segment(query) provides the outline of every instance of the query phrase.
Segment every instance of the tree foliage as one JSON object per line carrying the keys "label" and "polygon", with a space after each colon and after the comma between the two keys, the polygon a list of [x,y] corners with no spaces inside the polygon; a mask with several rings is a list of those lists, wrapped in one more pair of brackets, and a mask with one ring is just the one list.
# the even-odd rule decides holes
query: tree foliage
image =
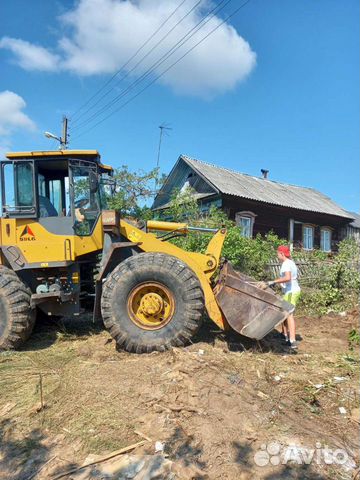
{"label": "tree foliage", "polygon": [[149,172],[145,172],[141,170],[135,171],[130,171],[128,167],[124,165],[120,168],[115,170],[114,174],[114,178],[116,182],[116,186],[114,194],[108,197],[108,202],[109,208],[113,209],[120,210],[123,215],[147,219],[151,218],[152,214],[150,208],[146,206],[146,202],[153,198],[155,182],[158,174],[158,169],[154,169]]}
{"label": "tree foliage", "polygon": [[[274,234],[270,233],[264,237],[257,235],[255,239],[242,236],[241,228],[232,221],[228,219],[226,215],[222,210],[212,207],[204,213],[194,197],[190,188],[182,192],[176,191],[172,197],[169,208],[166,213],[175,221],[183,222],[185,221],[191,225],[212,228],[220,228],[224,226],[228,229],[222,253],[224,257],[233,263],[234,267],[251,276],[258,279],[265,279],[268,274],[266,267],[270,260],[276,258],[276,250],[279,245],[287,242],[280,239]],[[185,250],[204,253],[209,242],[213,234],[206,234],[198,232],[190,232],[186,237],[173,240],[173,242]]]}

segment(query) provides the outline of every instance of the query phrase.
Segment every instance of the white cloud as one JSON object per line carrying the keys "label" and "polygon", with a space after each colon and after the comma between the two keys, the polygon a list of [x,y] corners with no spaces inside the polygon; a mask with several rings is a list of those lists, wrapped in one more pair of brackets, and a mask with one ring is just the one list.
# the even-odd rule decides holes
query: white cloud
{"label": "white cloud", "polygon": [[[80,0],[74,8],[60,18],[66,33],[59,41],[58,48],[59,55],[55,55],[44,48],[32,45],[25,41],[22,45],[8,42],[23,42],[15,39],[3,39],[0,43],[0,47],[11,48],[23,68],[36,69],[51,70],[58,68],[83,76],[99,74],[113,74],[165,20],[179,3],[179,0]],[[256,55],[248,44],[231,25],[223,24],[209,37],[162,77],[159,81],[182,93],[205,95],[212,95],[232,89],[249,75],[256,63]],[[214,5],[211,0],[204,0],[203,4],[198,7],[177,26],[153,53],[133,72],[131,76],[139,76],[197,24]],[[156,69],[155,75],[160,73],[208,33],[221,23],[222,18],[214,16],[211,20],[168,60]],[[182,18],[198,0],[192,0],[185,3],[162,29],[153,40],[127,68],[131,69],[137,60]]]}
{"label": "white cloud", "polygon": [[19,39],[7,37],[3,37],[0,41],[0,48],[7,49],[11,51],[15,55],[17,64],[26,70],[54,71],[56,69],[59,62],[59,56],[51,53],[46,48],[32,44],[26,41]]}
{"label": "white cloud", "polygon": [[20,129],[24,129],[32,131],[36,129],[35,123],[22,111],[26,106],[24,99],[20,96],[13,92],[7,90],[0,92],[0,135],[3,137],[2,142],[8,145],[8,136],[14,131]]}

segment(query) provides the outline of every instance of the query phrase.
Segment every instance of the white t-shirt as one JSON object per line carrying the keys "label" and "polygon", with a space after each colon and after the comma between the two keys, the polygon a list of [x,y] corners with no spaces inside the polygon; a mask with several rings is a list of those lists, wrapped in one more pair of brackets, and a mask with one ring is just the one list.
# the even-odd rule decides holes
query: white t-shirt
{"label": "white t-shirt", "polygon": [[280,277],[284,277],[286,272],[290,272],[291,274],[291,280],[290,282],[282,283],[281,285],[284,293],[295,293],[300,291],[300,287],[297,279],[298,275],[298,270],[296,265],[293,260],[289,259],[286,259],[282,264],[280,271]]}

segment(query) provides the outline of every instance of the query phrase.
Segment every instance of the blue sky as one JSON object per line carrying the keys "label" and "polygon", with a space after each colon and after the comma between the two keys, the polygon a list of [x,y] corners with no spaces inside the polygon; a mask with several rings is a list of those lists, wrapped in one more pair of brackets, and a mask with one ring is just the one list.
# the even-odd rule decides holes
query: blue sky
{"label": "blue sky", "polygon": [[[359,211],[359,3],[355,0],[338,1],[332,0],[252,0],[229,21],[236,31],[223,29],[202,43],[198,53],[179,63],[162,83],[158,82],[102,124],[76,139],[81,130],[70,122],[71,148],[95,148],[100,151],[104,162],[117,166],[127,164],[133,169],[149,169],[155,167],[160,124],[166,122],[174,129],[164,140],[161,159],[161,170],[168,173],[180,153],[243,172],[259,176],[261,167],[270,169],[270,179],[317,188],[348,210]],[[54,144],[43,136],[43,130],[59,133],[62,113],[71,114],[96,91],[131,54],[146,36],[156,28],[157,17],[173,10],[180,0],[158,0],[159,12],[147,12],[150,0],[138,0],[135,4],[144,15],[134,11],[128,1],[112,0],[93,0],[45,2],[41,0],[2,0],[0,7],[1,24],[0,37],[0,92],[9,91],[16,95],[6,97],[2,109],[0,101],[0,150],[32,150],[53,148]],[[202,8],[186,19],[193,22],[205,15],[212,5],[205,0]],[[241,4],[240,0],[232,0],[217,17],[224,18]],[[112,94],[117,94],[137,77],[129,76]],[[188,0],[177,13],[186,13],[196,1]],[[92,16],[87,9],[92,2],[97,3],[98,14]]]}

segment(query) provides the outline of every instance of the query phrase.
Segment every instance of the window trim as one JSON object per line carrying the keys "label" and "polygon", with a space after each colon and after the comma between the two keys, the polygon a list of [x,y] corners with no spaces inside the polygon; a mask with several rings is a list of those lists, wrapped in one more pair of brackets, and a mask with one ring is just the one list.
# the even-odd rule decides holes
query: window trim
{"label": "window trim", "polygon": [[[331,253],[332,251],[332,236],[333,230],[331,227],[325,226],[324,227],[320,227],[320,249],[325,253]],[[323,244],[322,233],[326,231],[327,232],[329,232],[329,250],[325,250],[323,247]]]}
{"label": "window trim", "polygon": [[245,237],[246,238],[253,238],[253,230],[256,216],[258,216],[256,214],[250,211],[240,211],[235,213],[235,222],[237,226],[241,227],[239,219],[243,218],[250,219],[250,235]]}
{"label": "window trim", "polygon": [[[312,224],[303,224],[302,227],[302,237],[303,249],[307,251],[313,251],[314,249],[315,231],[315,226]],[[305,247],[305,229],[308,228],[312,230],[312,247],[310,248]]]}

